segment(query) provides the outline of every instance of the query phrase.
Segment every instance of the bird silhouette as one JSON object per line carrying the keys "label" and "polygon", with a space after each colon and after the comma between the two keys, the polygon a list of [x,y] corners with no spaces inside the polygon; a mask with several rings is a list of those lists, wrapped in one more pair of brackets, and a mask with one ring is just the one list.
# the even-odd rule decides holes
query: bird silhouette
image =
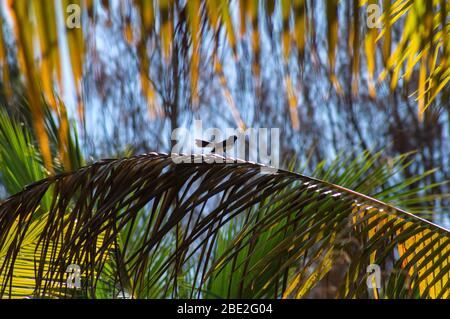
{"label": "bird silhouette", "polygon": [[217,151],[222,153],[232,149],[238,137],[234,135],[233,135],[228,138],[228,139],[218,142],[214,142],[197,139],[195,141],[197,146],[203,148],[212,148],[210,153],[214,153]]}

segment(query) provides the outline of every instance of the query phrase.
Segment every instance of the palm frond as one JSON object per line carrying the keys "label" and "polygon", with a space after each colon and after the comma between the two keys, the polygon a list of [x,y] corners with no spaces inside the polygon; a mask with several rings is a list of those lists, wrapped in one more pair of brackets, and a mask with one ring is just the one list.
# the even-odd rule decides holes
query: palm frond
{"label": "palm frond", "polygon": [[[30,224],[43,196],[51,193],[52,202],[47,214],[41,216],[42,230],[31,236],[37,244],[34,250],[34,296],[72,296],[73,291],[65,287],[64,272],[68,264],[79,264],[82,270],[82,295],[96,297],[126,295],[140,297],[153,288],[155,297],[299,297],[314,295],[327,282],[336,284],[330,295],[344,297],[416,297],[433,298],[449,296],[450,234],[448,230],[398,208],[344,187],[281,169],[274,174],[265,174],[260,165],[239,160],[225,164],[215,155],[197,156],[192,163],[175,164],[170,155],[151,153],[145,155],[116,160],[104,160],[71,173],[61,174],[38,182],[0,204],[0,294],[4,297],[16,297],[13,287],[19,257],[33,252],[22,248],[24,240],[30,236]],[[382,289],[374,291],[367,288],[366,281],[369,275],[365,269],[371,264],[378,264],[382,271]]]}
{"label": "palm frond", "polygon": [[[354,52],[352,71],[354,80],[352,86],[356,93],[361,65],[360,57],[361,43],[364,43],[370,95],[375,96],[376,72],[380,69],[379,80],[389,80],[393,91],[401,79],[407,81],[415,79],[417,83],[414,94],[417,99],[420,117],[425,110],[448,85],[450,78],[450,26],[449,22],[450,6],[448,1],[399,0],[383,2],[380,31],[373,27],[365,28],[366,22],[359,18],[362,13],[367,17],[367,5],[378,5],[378,1],[358,0],[351,1],[352,15],[348,24],[339,21],[338,16],[344,4],[335,0],[326,0],[321,5],[326,8],[323,18],[327,34],[329,78],[339,93],[340,87],[336,69],[336,52],[341,46],[338,37],[339,31],[349,29],[348,52]],[[129,17],[123,17],[125,38],[136,47],[142,67],[140,71],[141,85],[144,95],[148,98],[152,114],[158,114],[158,98],[149,73],[150,63],[146,45],[147,39],[155,36],[160,40],[164,57],[171,56],[175,29],[175,23],[185,25],[192,47],[190,59],[192,101],[198,100],[198,88],[200,61],[205,60],[200,55],[203,40],[211,34],[217,39],[223,38],[223,43],[216,43],[216,47],[229,47],[236,57],[238,52],[235,30],[240,29],[242,39],[249,33],[253,58],[253,68],[256,78],[260,72],[260,55],[261,46],[260,25],[263,18],[282,20],[279,40],[286,62],[290,56],[291,44],[295,39],[298,56],[302,62],[306,45],[315,46],[319,32],[312,32],[313,25],[305,22],[317,13],[310,9],[311,1],[301,0],[280,2],[281,17],[274,4],[256,0],[234,6],[230,0],[210,1],[205,6],[196,1],[189,2],[168,0],[160,1],[141,0],[129,4],[137,11],[139,19],[133,20]],[[78,15],[79,19],[86,17],[94,21],[95,6],[103,6],[107,15],[112,16],[108,1],[97,2],[75,1],[62,1],[61,7],[50,3],[44,6],[38,1],[7,1],[5,14],[10,15],[15,35],[20,69],[24,76],[32,109],[33,122],[45,163],[51,169],[51,156],[43,120],[42,107],[35,97],[39,95],[39,87],[43,89],[46,102],[55,110],[65,111],[64,105],[59,104],[56,97],[56,87],[62,88],[62,59],[57,48],[66,44],[69,48],[69,57],[77,98],[79,119],[84,122],[84,108],[81,95],[81,88],[87,33],[83,28],[85,22],[75,27],[66,25],[65,32],[58,30],[56,21],[60,15],[67,21]],[[0,63],[3,67],[3,76],[6,88],[10,87],[4,36],[0,33]],[[400,39],[396,39],[392,36],[395,25],[402,31]],[[292,96],[290,78],[286,77],[286,93]],[[133,29],[140,30],[140,41],[133,41]],[[214,49],[215,69],[220,74],[220,63],[216,58],[217,54]],[[222,29],[226,30],[227,37],[218,37]],[[377,60],[383,60],[383,68],[377,68]],[[247,33],[247,21],[251,21],[251,31]],[[240,16],[240,23],[231,17]],[[377,56],[378,46],[382,56]],[[0,5],[0,17],[4,14]],[[418,74],[416,78],[411,77],[414,73]],[[291,104],[296,101],[293,95]]]}

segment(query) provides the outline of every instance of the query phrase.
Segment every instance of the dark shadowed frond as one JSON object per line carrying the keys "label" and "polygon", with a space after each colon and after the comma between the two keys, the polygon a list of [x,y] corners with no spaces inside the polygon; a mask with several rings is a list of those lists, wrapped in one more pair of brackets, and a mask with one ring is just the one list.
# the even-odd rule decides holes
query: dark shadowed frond
{"label": "dark shadowed frond", "polygon": [[[71,72],[64,75],[73,79],[78,105],[79,119],[84,122],[84,109],[81,96],[81,84],[83,73],[92,39],[88,26],[97,24],[99,11],[111,21],[125,21],[119,25],[128,46],[133,46],[141,63],[140,76],[143,94],[148,98],[152,114],[161,113],[157,102],[158,94],[152,80],[156,80],[153,74],[148,74],[154,50],[147,50],[147,43],[151,38],[159,41],[164,59],[176,54],[173,43],[179,29],[184,29],[190,40],[189,47],[184,49],[191,52],[187,57],[189,61],[191,97],[194,103],[198,98],[201,70],[207,61],[214,61],[214,68],[219,76],[223,77],[222,66],[226,61],[215,58],[218,48],[231,51],[238,62],[246,46],[253,58],[252,73],[259,78],[263,64],[261,50],[267,43],[267,37],[278,46],[286,63],[294,52],[298,55],[300,64],[304,64],[304,56],[314,54],[318,49],[316,43],[323,43],[328,59],[328,78],[340,94],[342,90],[336,63],[339,52],[353,52],[354,56],[350,61],[353,76],[352,85],[355,92],[360,84],[358,79],[367,77],[370,95],[375,96],[377,83],[385,80],[393,91],[400,82],[408,82],[414,86],[414,96],[418,101],[419,116],[442,93],[448,88],[450,80],[450,26],[449,22],[450,2],[446,0],[425,1],[421,0],[405,0],[384,1],[382,6],[375,0],[356,0],[348,1],[328,0],[264,1],[260,0],[242,1],[213,0],[204,2],[198,0],[186,1],[125,1],[131,10],[117,10],[117,5],[109,1],[99,1],[63,0],[59,6],[50,1],[44,5],[35,1],[32,6],[28,1],[2,1],[0,8],[0,63],[7,92],[11,92],[11,86],[8,65],[8,39],[13,35],[20,71],[24,76],[35,128],[44,162],[51,168],[51,152],[44,126],[42,106],[36,98],[41,87],[47,102],[55,109],[65,112],[66,108],[54,98],[54,87],[63,88],[62,66],[67,58],[70,62]],[[293,103],[297,103],[292,87],[292,76],[285,76],[286,93],[292,96]],[[214,49],[204,47],[211,35],[215,37]],[[69,54],[63,58],[59,52],[61,47],[68,47]],[[66,20],[66,26],[62,31],[57,20]],[[126,12],[136,10],[136,18],[131,18]],[[360,76],[361,70],[366,64],[367,76]],[[293,115],[291,119],[293,127],[298,126]],[[7,25],[11,30],[3,30],[2,25]],[[360,51],[365,51],[365,64],[362,55]],[[206,51],[210,51],[212,55],[206,56]],[[11,19],[4,19],[7,14]]]}
{"label": "dark shadowed frond", "polygon": [[[414,215],[367,196],[336,185],[284,170],[271,170],[257,164],[243,161],[224,163],[216,155],[194,156],[192,163],[176,163],[169,155],[153,153],[117,160],[104,160],[76,171],[51,177],[29,186],[0,204],[0,296],[5,297],[67,297],[80,296],[103,297],[196,297],[205,298],[228,297],[277,297],[298,298],[312,296],[328,286],[327,296],[354,297],[449,297],[450,289],[450,234],[447,230]],[[66,288],[66,268],[74,263],[81,267],[81,290]],[[380,266],[380,289],[373,288],[367,268],[371,263]],[[50,193],[51,205],[36,221],[42,198]]]}

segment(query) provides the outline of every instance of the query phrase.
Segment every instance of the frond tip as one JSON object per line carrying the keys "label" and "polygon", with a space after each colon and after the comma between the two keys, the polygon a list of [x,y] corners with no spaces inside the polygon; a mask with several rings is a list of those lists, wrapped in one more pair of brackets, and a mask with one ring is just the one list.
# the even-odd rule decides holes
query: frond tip
{"label": "frond tip", "polygon": [[[0,295],[4,297],[22,297],[27,294],[36,297],[92,297],[115,298],[122,294],[134,297],[196,297],[200,298],[227,297],[297,298],[313,296],[326,287],[328,297],[387,297],[396,298],[415,297],[434,298],[449,297],[450,287],[448,263],[450,256],[450,233],[445,229],[400,209],[340,186],[284,170],[277,170],[276,174],[262,174],[260,165],[243,161],[214,161],[218,156],[203,155],[206,161],[176,164],[168,154],[153,153],[129,158],[102,161],[73,172],[50,177],[29,187],[0,204]],[[81,290],[74,291],[66,286],[65,270],[70,263],[81,266]],[[40,204],[44,194],[52,199],[49,209],[43,210]],[[367,266],[379,265],[380,273],[374,275],[366,271]]]}

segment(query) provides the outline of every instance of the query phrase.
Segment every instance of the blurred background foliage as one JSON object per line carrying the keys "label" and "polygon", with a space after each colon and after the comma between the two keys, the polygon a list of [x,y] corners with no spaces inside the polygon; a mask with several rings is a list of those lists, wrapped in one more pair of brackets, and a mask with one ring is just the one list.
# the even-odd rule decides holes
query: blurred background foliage
{"label": "blurred background foliage", "polygon": [[[286,134],[296,138],[321,126],[314,118],[316,114],[331,128],[324,137],[309,138],[309,151],[319,148],[322,141],[332,142],[334,149],[341,148],[337,141],[353,142],[363,147],[384,142],[367,133],[366,125],[378,123],[385,127],[372,130],[378,136],[392,135],[389,147],[406,151],[422,147],[431,153],[441,145],[427,145],[444,134],[442,124],[436,125],[439,117],[448,123],[448,82],[450,78],[449,1],[309,1],[305,0],[229,1],[220,0],[202,1],[147,1],[46,1],[44,6],[40,1],[1,1],[0,61],[2,68],[2,93],[11,105],[17,80],[24,85],[41,151],[48,168],[52,169],[47,135],[44,128],[41,94],[57,117],[61,132],[68,129],[67,110],[57,96],[69,95],[74,117],[83,128],[98,122],[98,108],[114,120],[101,120],[106,131],[101,134],[104,138],[114,134],[118,149],[127,143],[145,144],[132,135],[145,125],[177,127],[202,113],[229,115],[228,123],[242,128],[275,122],[286,123],[288,117],[291,126]],[[368,28],[368,8],[371,4],[380,7],[380,28]],[[353,134],[345,133],[343,126],[351,127]],[[422,111],[432,106],[427,115]]]}
{"label": "blurred background foliage", "polygon": [[[411,178],[399,179],[398,175],[412,164],[410,153],[387,160],[382,158],[383,151],[375,153],[368,151],[358,154],[340,154],[331,162],[324,161],[318,164],[312,175],[328,182],[285,171],[279,171],[275,174],[260,174],[260,167],[252,163],[222,164],[174,164],[169,156],[155,153],[123,159],[105,159],[68,174],[62,174],[42,180],[48,173],[40,155],[36,150],[37,141],[23,124],[3,113],[0,117],[0,172],[7,190],[13,193],[23,190],[0,204],[0,298],[27,298],[132,298],[334,298],[448,298],[450,294],[448,269],[450,235],[447,230],[393,206],[401,207],[417,215],[430,218],[448,208],[431,204],[448,194],[426,195],[426,191],[440,187],[443,182],[419,187],[410,186],[425,179],[433,170]],[[66,289],[63,275],[67,265],[75,263],[82,267],[82,287],[78,290]],[[374,263],[382,266],[382,286],[378,289],[366,289],[367,266]],[[82,163],[76,133],[71,137],[70,158],[74,167]],[[306,167],[293,160],[287,166],[290,171],[303,171]],[[47,132],[57,132],[51,124]]]}
{"label": "blurred background foliage", "polygon": [[[439,167],[425,182],[432,183],[448,179],[450,173],[449,152],[449,49],[449,1],[307,1],[256,1],[171,1],[10,1],[2,0],[0,8],[0,64],[2,69],[0,99],[7,114],[19,114],[35,133],[48,171],[53,172],[53,156],[67,169],[72,169],[68,156],[70,126],[76,126],[80,134],[80,146],[86,159],[123,154],[143,153],[150,150],[169,151],[171,147],[170,132],[177,127],[190,125],[194,119],[201,119],[210,127],[278,127],[282,129],[281,158],[289,158],[298,153],[301,160],[309,159],[310,168],[339,153],[383,148],[386,159],[414,150],[416,162],[403,172],[408,177]],[[52,115],[60,143],[57,152],[51,150],[45,120],[46,107]],[[381,28],[367,28],[368,5],[379,5]]]}

